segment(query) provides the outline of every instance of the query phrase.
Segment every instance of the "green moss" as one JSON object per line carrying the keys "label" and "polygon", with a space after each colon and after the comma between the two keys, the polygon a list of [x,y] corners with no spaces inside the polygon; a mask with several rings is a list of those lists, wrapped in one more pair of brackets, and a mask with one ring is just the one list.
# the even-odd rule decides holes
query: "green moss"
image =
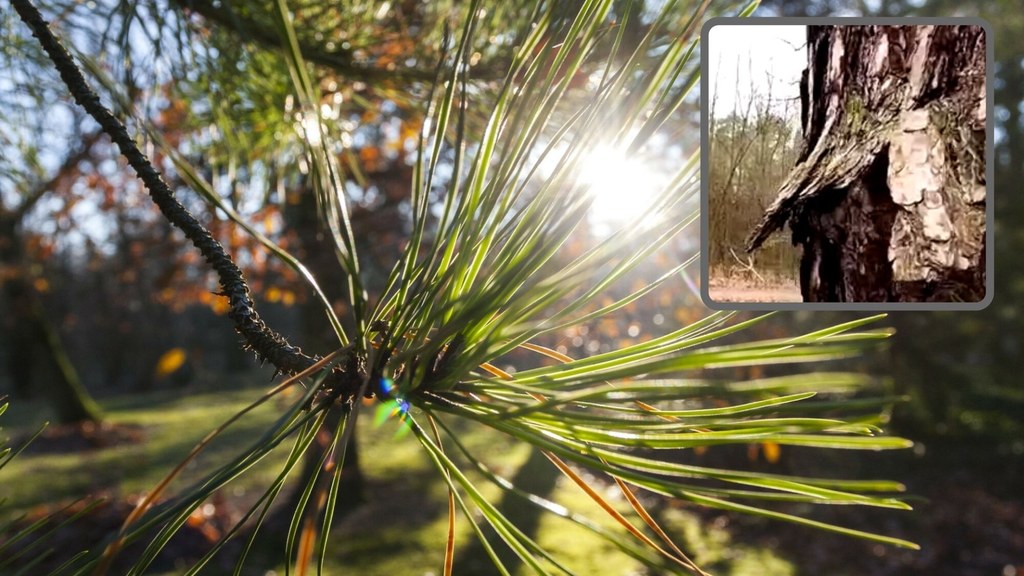
{"label": "green moss", "polygon": [[[0,519],[25,511],[37,505],[67,501],[86,495],[131,494],[150,490],[212,429],[248,404],[263,391],[259,389],[182,396],[179,392],[174,399],[161,399],[162,394],[127,397],[105,401],[103,407],[107,421],[113,424],[141,426],[144,440],[138,443],[82,452],[54,453],[23,453],[9,463],[0,473],[0,480],[9,498],[0,514]],[[210,467],[226,462],[240,446],[252,441],[276,416],[277,408],[270,402],[254,411],[213,442],[182,475],[172,488],[197,479]],[[273,474],[272,466],[284,459],[282,453],[279,458],[268,458],[244,482],[255,483]],[[35,429],[38,423],[23,421],[14,436]],[[19,411],[19,406],[12,406],[12,411]]]}
{"label": "green moss", "polygon": [[[735,542],[725,522],[702,520],[700,516],[678,509],[670,509],[663,514],[664,526],[670,534],[679,535],[679,544],[699,566],[715,574],[726,574],[732,576],[759,576],[765,574],[776,576],[788,576],[796,574],[796,570],[792,563],[778,556],[772,549],[755,547]],[[723,513],[722,520],[727,517]]]}
{"label": "green moss", "polygon": [[861,133],[866,130],[867,126],[866,118],[867,114],[865,104],[859,95],[852,94],[847,97],[844,104],[844,122],[848,133],[855,135]]}
{"label": "green moss", "polygon": [[795,576],[796,572],[795,567],[790,563],[776,556],[770,549],[754,549],[747,547],[743,547],[727,573],[731,576],[759,576],[769,574],[773,576]]}

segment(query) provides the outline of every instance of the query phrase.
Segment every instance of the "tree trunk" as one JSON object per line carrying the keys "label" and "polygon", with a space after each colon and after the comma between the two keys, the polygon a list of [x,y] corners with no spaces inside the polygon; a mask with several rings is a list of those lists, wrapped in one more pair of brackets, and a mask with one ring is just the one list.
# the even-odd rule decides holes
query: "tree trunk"
{"label": "tree trunk", "polygon": [[985,215],[986,193],[985,160],[985,37],[980,26],[808,26],[808,66],[801,83],[803,147],[799,160],[748,241],[748,251],[756,250],[770,234],[789,222],[794,244],[802,247],[800,282],[804,301],[863,302],[981,301],[985,294]]}
{"label": "tree trunk", "polygon": [[57,329],[46,317],[43,306],[38,297],[33,294],[32,299],[31,321],[34,329],[39,335],[44,348],[43,358],[54,367],[52,376],[49,380],[49,402],[59,423],[65,424],[80,422],[101,422],[101,410],[81,383],[78,373],[67,354]]}
{"label": "tree trunk", "polygon": [[[317,215],[315,196],[309,188],[291,194],[300,194],[296,203],[287,207],[285,214],[288,228],[298,232],[301,249],[300,258],[309,269],[330,298],[346,281],[330,243],[321,233],[322,227]],[[298,503],[302,488],[318,473],[316,494],[326,494],[330,484],[331,473],[320,469],[320,457],[328,447],[340,416],[333,407],[324,425],[318,433],[305,457],[305,462],[288,509],[293,509]],[[322,302],[312,297],[300,305],[300,316],[304,325],[302,341],[309,350],[325,354],[338,346],[338,341],[326,320]],[[341,514],[349,512],[364,500],[364,478],[360,467],[356,435],[353,431],[343,463],[336,510]]]}
{"label": "tree trunk", "polygon": [[59,333],[46,316],[43,305],[27,277],[28,273],[16,219],[4,213],[0,218],[0,266],[8,272],[0,283],[8,314],[4,323],[10,339],[10,356],[8,360],[8,371],[13,381],[13,389],[18,396],[26,397],[38,391],[48,400],[58,422],[67,423],[86,421],[99,422],[102,417],[99,408],[82,385],[77,372],[67,354]]}
{"label": "tree trunk", "polygon": [[[512,484],[525,492],[547,499],[555,489],[561,474],[540,449],[533,448],[528,458],[510,480]],[[522,496],[512,492],[504,492],[497,506],[498,511],[523,533],[532,538],[536,538],[543,515],[542,509],[525,501]],[[482,574],[493,573],[494,566],[480,540],[475,537],[458,551],[454,563],[452,574]],[[513,565],[519,560],[511,548],[500,544],[493,549],[501,562],[506,566]],[[483,530],[489,541],[493,543],[499,540],[492,527],[484,526]]]}

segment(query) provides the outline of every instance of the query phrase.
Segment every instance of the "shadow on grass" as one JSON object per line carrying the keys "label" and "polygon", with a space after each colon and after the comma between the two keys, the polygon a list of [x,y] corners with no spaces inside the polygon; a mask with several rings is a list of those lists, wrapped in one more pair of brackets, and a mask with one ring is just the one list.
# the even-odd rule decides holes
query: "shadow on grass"
{"label": "shadow on grass", "polygon": [[[511,481],[513,485],[528,492],[542,497],[549,498],[555,487],[559,472],[544,455],[540,450],[533,449],[525,463],[519,468]],[[536,537],[543,511],[512,492],[506,491],[497,506],[500,512],[526,535],[532,538]],[[469,545],[465,547],[457,554],[454,565],[453,574],[486,574],[494,572],[494,566],[479,539],[473,539]],[[498,538],[494,530],[488,526],[482,526],[483,531],[504,566],[516,566],[521,562],[515,553]]]}
{"label": "shadow on grass", "polygon": [[[433,469],[410,469],[406,474],[386,479],[366,478],[364,489],[365,496],[360,504],[351,507],[338,504],[328,545],[329,566],[340,560],[359,566],[371,566],[402,553],[403,548],[396,548],[396,540],[401,546],[416,547],[408,537],[447,513],[446,503],[425,496],[424,487],[438,481]],[[263,576],[271,572],[268,568],[283,567],[285,560],[285,538],[293,510],[288,507],[288,494],[282,494],[277,507],[260,528],[242,571],[242,575]],[[237,545],[222,552],[218,561],[204,575],[216,576],[231,574],[242,544],[251,534],[251,525],[237,539]],[[299,490],[299,483],[291,482],[289,490]],[[361,573],[356,567],[352,573]]]}

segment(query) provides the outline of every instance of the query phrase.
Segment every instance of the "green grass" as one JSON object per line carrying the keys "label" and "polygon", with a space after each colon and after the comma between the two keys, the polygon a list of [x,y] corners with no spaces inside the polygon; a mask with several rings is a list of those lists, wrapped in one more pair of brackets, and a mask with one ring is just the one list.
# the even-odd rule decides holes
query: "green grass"
{"label": "green grass", "polygon": [[[8,480],[4,482],[8,498],[5,513],[17,513],[46,502],[57,502],[66,498],[108,495],[109,491],[123,495],[148,491],[170,471],[207,432],[247,404],[258,394],[258,388],[242,390],[188,394],[164,392],[115,398],[102,402],[108,421],[115,424],[143,426],[144,442],[79,453],[25,453],[16,458],[0,473]],[[227,459],[244,443],[275,418],[274,407],[270,404],[255,411],[213,442],[196,460],[173,486],[193,481],[205,471]],[[27,421],[23,417],[17,428],[10,428],[11,436],[16,437],[35,429],[43,423]],[[273,469],[256,470],[251,482],[268,479]],[[20,411],[18,405],[11,405],[12,414]]]}
{"label": "green grass", "polygon": [[[62,454],[21,454],[0,472],[0,483],[7,498],[0,520],[42,505],[54,505],[86,495],[122,496],[141,493],[153,487],[206,433],[257,397],[266,386],[202,393],[160,392],[112,398],[101,402],[110,422],[143,425],[146,439],[141,443],[86,452]],[[395,437],[399,424],[395,419],[375,428],[370,418],[362,418],[359,427],[360,458],[367,481],[365,503],[336,521],[325,569],[327,574],[393,575],[441,573],[448,519],[446,488],[413,436]],[[694,514],[670,509],[664,520],[679,544],[721,574],[758,574],[770,567],[772,575],[793,573],[788,564],[767,550],[736,547],[723,529],[703,526]],[[618,551],[612,544],[552,514],[541,514],[535,538],[579,574],[642,574],[639,563]],[[282,407],[271,401],[225,431],[173,485],[180,488],[228,459],[269,425]],[[462,441],[495,473],[511,479],[530,455],[530,448],[484,427],[454,425]],[[560,476],[546,497],[584,515],[615,532],[622,532],[575,484]],[[225,488],[229,498],[254,498],[277,472],[286,454],[282,448]],[[13,405],[3,421],[5,432],[15,437],[38,426],[44,411]],[[283,574],[278,541],[267,541],[272,549],[251,556],[247,574]],[[471,527],[459,511],[456,526],[456,558],[475,542]],[[503,491],[474,473],[469,475],[491,501],[500,502]],[[602,494],[624,510],[627,505],[610,487]],[[521,566],[515,575],[532,573]],[[485,564],[484,574],[494,569]]]}

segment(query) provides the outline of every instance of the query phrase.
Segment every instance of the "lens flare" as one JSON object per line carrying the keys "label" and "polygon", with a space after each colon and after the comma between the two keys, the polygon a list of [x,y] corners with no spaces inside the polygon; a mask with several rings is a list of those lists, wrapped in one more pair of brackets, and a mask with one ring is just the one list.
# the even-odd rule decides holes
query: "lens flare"
{"label": "lens flare", "polygon": [[607,146],[597,146],[581,160],[581,181],[587,188],[593,199],[590,216],[591,224],[598,233],[638,223],[644,213],[652,204],[665,183],[665,175],[638,157],[629,157],[624,149]]}

